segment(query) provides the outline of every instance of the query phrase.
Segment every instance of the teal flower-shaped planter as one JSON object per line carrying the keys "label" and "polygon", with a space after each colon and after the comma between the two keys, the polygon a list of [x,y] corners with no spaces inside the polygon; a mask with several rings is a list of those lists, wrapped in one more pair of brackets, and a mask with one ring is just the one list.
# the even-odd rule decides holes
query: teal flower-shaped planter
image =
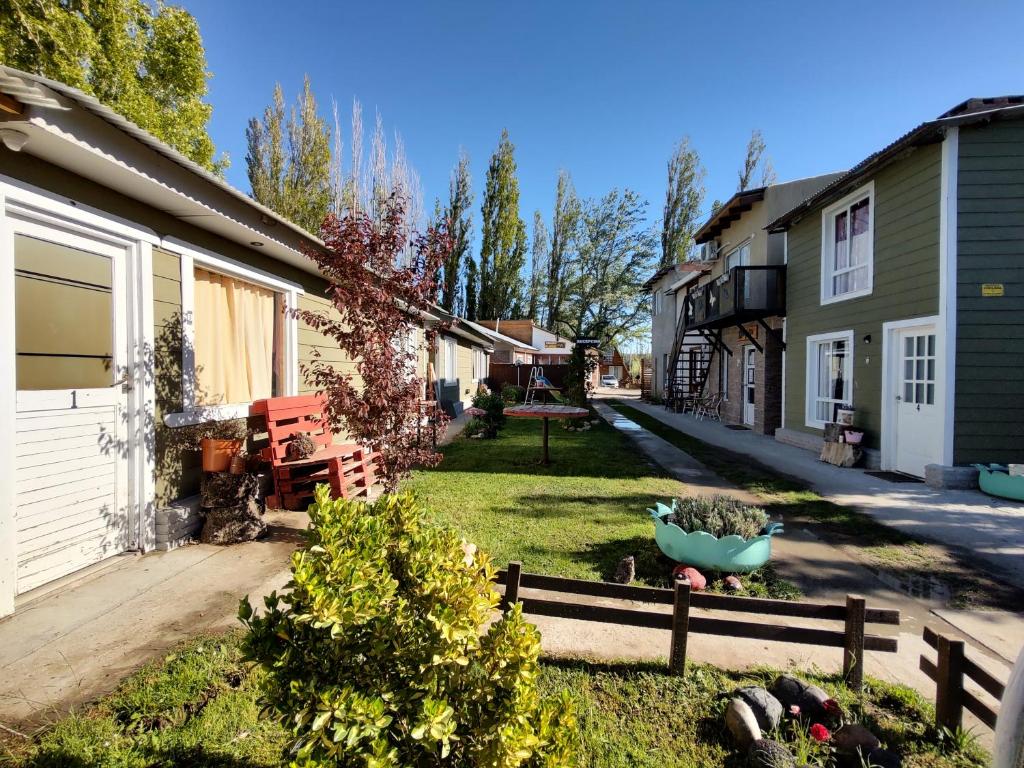
{"label": "teal flower-shaped planter", "polygon": [[749,573],[761,567],[771,559],[771,537],[784,531],[781,523],[769,523],[761,535],[748,540],[736,535],[727,536],[721,539],[704,531],[686,532],[676,524],[666,522],[666,517],[672,513],[672,508],[658,502],[655,509],[647,509],[654,520],[656,542],[663,553],[675,561],[701,569],[715,570],[727,573]]}

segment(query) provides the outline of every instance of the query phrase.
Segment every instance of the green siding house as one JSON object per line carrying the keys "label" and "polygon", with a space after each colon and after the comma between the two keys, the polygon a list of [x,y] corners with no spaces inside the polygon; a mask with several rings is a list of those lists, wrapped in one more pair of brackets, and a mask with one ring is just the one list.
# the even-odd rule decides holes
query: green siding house
{"label": "green siding house", "polygon": [[853,405],[856,425],[864,429],[868,465],[922,477],[937,485],[971,483],[971,473],[955,469],[976,462],[1024,462],[1024,287],[1024,97],[969,100],[909,132],[767,226],[769,232],[785,232],[787,273],[783,425],[776,439],[809,448],[820,448],[825,424],[834,420],[839,405]]}

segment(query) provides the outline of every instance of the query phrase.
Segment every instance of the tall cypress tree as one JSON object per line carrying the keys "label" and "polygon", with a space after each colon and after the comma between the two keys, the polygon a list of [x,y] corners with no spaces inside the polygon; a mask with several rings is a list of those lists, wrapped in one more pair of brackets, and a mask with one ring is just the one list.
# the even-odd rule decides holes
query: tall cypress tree
{"label": "tall cypress tree", "polygon": [[567,291],[567,267],[572,255],[580,214],[580,205],[569,174],[564,170],[559,173],[553,218],[547,280],[546,301],[544,316],[545,327],[555,331],[562,319],[561,314]]}
{"label": "tall cypress tree", "polygon": [[525,226],[519,216],[519,191],[513,145],[510,141],[507,130],[503,130],[497,149],[491,159],[486,178],[486,185],[482,208],[482,239],[479,268],[478,315],[485,319],[509,319],[521,307],[523,291],[522,269],[525,263],[526,247]]}
{"label": "tall cypress tree", "polygon": [[538,323],[542,321],[541,313],[543,308],[546,288],[548,265],[549,243],[549,234],[541,213],[538,209],[534,214],[531,255],[531,264],[528,313],[529,318]]}
{"label": "tall cypress tree", "polygon": [[479,281],[477,265],[471,254],[467,254],[465,269],[464,300],[464,304],[465,318],[469,320],[477,320],[480,316],[478,310],[478,297]]}
{"label": "tall cypress tree", "polygon": [[279,84],[275,87],[273,104],[266,109],[262,119],[251,118],[246,131],[248,150],[246,160],[253,198],[306,230],[316,233],[332,205],[333,198],[330,144],[331,134],[326,120],[320,117],[308,76],[296,105],[285,120],[284,96]]}
{"label": "tall cypress tree", "polygon": [[688,138],[684,138],[675,147],[667,166],[667,183],[661,235],[661,251],[660,268],[686,261],[694,244],[693,235],[699,227],[701,211],[705,193],[703,183],[704,173],[697,152],[690,147]]}
{"label": "tall cypress tree", "polygon": [[460,303],[459,290],[460,275],[464,262],[471,259],[469,252],[471,228],[472,224],[470,207],[472,203],[471,180],[468,155],[462,151],[450,180],[449,202],[443,213],[443,217],[449,222],[453,246],[443,265],[443,272],[441,286],[440,305],[449,312],[456,312]]}

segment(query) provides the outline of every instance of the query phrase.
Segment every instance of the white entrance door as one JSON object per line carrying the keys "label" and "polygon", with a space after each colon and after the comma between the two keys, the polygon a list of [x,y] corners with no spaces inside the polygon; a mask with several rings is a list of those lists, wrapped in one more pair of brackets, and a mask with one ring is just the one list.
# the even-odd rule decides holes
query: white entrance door
{"label": "white entrance door", "polygon": [[744,351],[743,406],[743,423],[749,426],[753,426],[755,421],[755,400],[756,396],[755,385],[756,357],[756,349],[752,346],[745,346]]}
{"label": "white entrance door", "polygon": [[895,332],[895,352],[899,361],[895,369],[895,402],[894,466],[897,471],[920,477],[924,477],[926,464],[941,462],[942,438],[941,407],[937,381],[938,362],[935,325],[923,325],[901,329]]}
{"label": "white entrance door", "polygon": [[17,590],[19,594],[128,549],[130,542],[130,505],[127,470],[130,453],[127,418],[125,249],[38,224],[15,221],[12,246],[15,276],[16,350],[15,501],[17,568]]}

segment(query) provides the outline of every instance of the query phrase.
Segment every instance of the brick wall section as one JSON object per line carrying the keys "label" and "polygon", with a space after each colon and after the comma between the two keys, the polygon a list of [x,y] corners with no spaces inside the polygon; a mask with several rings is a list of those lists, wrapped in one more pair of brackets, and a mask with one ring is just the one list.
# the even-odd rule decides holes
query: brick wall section
{"label": "brick wall section", "polygon": [[[763,328],[757,326],[756,340],[764,349],[764,354],[755,352],[755,402],[753,431],[771,436],[781,424],[782,370],[782,348],[780,340],[766,333]],[[705,393],[720,392],[720,373],[723,363],[728,366],[727,387],[727,400],[722,403],[721,412],[723,424],[743,424],[744,370],[743,352],[749,342],[737,328],[727,328],[722,331],[722,341],[732,352],[731,357],[719,352],[712,361]],[[768,318],[766,322],[781,333],[782,318]],[[753,326],[747,326],[753,336]]]}

